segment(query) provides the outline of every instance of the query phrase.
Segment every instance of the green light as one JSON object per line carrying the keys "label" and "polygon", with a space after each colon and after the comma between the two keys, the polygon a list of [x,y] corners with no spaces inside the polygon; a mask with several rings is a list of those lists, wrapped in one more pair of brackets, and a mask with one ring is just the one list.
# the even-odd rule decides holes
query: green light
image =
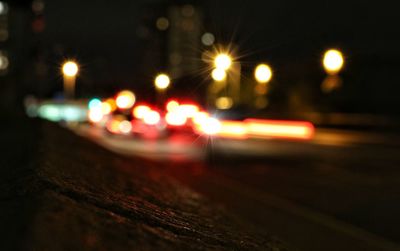
{"label": "green light", "polygon": [[101,108],[102,103],[100,99],[96,98],[94,98],[90,100],[88,104],[88,108],[90,109]]}

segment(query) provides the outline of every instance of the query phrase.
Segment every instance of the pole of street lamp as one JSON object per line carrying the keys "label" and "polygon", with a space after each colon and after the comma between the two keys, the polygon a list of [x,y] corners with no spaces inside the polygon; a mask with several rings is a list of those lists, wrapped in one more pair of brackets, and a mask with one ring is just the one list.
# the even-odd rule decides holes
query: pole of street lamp
{"label": "pole of street lamp", "polygon": [[75,95],[75,91],[76,77],[74,76],[68,76],[64,75],[63,80],[64,84],[64,88],[65,96],[67,99],[74,99]]}
{"label": "pole of street lamp", "polygon": [[170,77],[166,74],[160,74],[155,78],[155,82],[154,82],[157,93],[157,102],[160,107],[163,105],[166,100],[166,92],[169,87],[171,83],[171,81]]}
{"label": "pole of street lamp", "polygon": [[71,61],[66,61],[68,62],[65,62],[62,68],[63,75],[64,89],[64,94],[67,99],[74,99],[75,95],[75,94],[76,77],[79,70],[78,66],[75,62]]}
{"label": "pole of street lamp", "polygon": [[218,94],[222,89],[226,88],[226,92],[224,96],[228,95],[231,100],[236,104],[240,102],[240,94],[241,72],[241,63],[233,60],[231,55],[224,53],[220,53],[215,56],[213,63],[214,65],[214,69],[212,72],[212,76],[214,83],[210,86],[209,91],[209,99],[212,100],[217,98]]}

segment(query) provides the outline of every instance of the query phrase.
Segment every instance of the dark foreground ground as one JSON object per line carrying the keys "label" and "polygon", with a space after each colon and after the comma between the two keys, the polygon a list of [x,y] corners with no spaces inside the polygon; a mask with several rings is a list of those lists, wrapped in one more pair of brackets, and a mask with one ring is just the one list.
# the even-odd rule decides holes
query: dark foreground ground
{"label": "dark foreground ground", "polygon": [[17,123],[3,122],[0,134],[1,143],[0,178],[0,250],[287,250],[286,246],[275,238],[264,233],[248,232],[252,228],[228,213],[222,208],[211,203],[201,196],[151,165],[142,160],[121,158],[53,124],[44,122],[19,119]]}

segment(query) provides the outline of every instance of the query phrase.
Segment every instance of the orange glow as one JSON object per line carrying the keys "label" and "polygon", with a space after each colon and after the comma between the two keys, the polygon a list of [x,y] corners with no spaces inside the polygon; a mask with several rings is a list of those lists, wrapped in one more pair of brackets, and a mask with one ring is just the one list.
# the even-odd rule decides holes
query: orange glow
{"label": "orange glow", "polygon": [[168,112],[165,117],[165,119],[168,125],[175,126],[181,126],[185,125],[187,121],[187,117],[182,114],[183,113],[175,112]]}
{"label": "orange glow", "polygon": [[118,108],[123,109],[130,109],[134,104],[136,100],[135,94],[130,91],[126,90],[127,91],[122,91],[117,95],[116,102]]}
{"label": "orange glow", "polygon": [[243,139],[247,138],[247,131],[246,124],[241,121],[221,121],[220,125],[221,124],[219,132],[215,134],[222,137],[234,138]]}
{"label": "orange glow", "polygon": [[143,119],[147,113],[151,111],[151,108],[145,105],[139,105],[134,108],[132,113],[135,118],[139,119]]}
{"label": "orange glow", "polygon": [[197,133],[203,133],[211,135],[215,135],[221,137],[240,139],[245,139],[250,137],[259,138],[276,138],[295,139],[310,140],[314,135],[315,128],[311,122],[294,121],[264,120],[258,119],[248,119],[244,121],[219,121],[210,117],[202,119],[199,123],[195,122],[194,129]]}
{"label": "orange glow", "polygon": [[168,102],[166,106],[166,108],[168,112],[172,112],[173,111],[179,107],[179,103],[177,101],[173,100],[172,100]]}
{"label": "orange glow", "polygon": [[160,114],[156,111],[152,111],[154,110],[147,112],[146,113],[143,118],[143,122],[148,125],[155,125],[159,123],[160,121]]}
{"label": "orange glow", "polygon": [[104,116],[103,111],[102,113],[102,109],[96,108],[94,109],[90,109],[88,115],[89,121],[93,123],[97,123],[101,122]]}
{"label": "orange glow", "polygon": [[314,134],[314,127],[311,123],[307,122],[286,121],[264,120],[252,119],[248,119],[244,121],[247,125],[247,131],[250,136],[263,138],[268,137],[284,138],[303,139],[311,139]]}
{"label": "orange glow", "polygon": [[110,98],[104,101],[104,103],[106,103],[110,106],[111,110],[111,112],[115,111],[117,108],[116,101],[114,99]]}
{"label": "orange glow", "polygon": [[113,133],[118,134],[120,132],[120,128],[119,127],[120,121],[115,119],[111,119],[113,120],[109,121],[106,126],[109,131]]}

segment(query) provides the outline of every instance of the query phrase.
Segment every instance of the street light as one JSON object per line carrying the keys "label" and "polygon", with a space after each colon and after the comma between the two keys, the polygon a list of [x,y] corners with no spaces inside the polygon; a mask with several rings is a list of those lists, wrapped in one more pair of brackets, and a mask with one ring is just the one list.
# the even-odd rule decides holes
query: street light
{"label": "street light", "polygon": [[272,78],[273,73],[272,72],[271,67],[266,64],[259,64],[256,68],[254,73],[255,79],[256,79],[258,83],[265,84],[269,82]]}
{"label": "street light", "polygon": [[169,76],[165,74],[160,74],[156,77],[155,82],[155,87],[159,90],[161,91],[167,89],[169,86],[171,81],[170,80]]}
{"label": "street light", "polygon": [[64,63],[63,67],[63,71],[64,75],[68,76],[69,77],[75,77],[77,75],[78,71],[78,66],[75,62],[71,61],[67,61],[69,62]]}
{"label": "street light", "polygon": [[227,75],[226,71],[222,69],[218,68],[217,68],[213,70],[211,75],[214,80],[218,82],[224,81],[226,79]]}
{"label": "street light", "polygon": [[[234,61],[231,55],[225,52],[215,54],[213,61],[213,71],[211,72],[211,76],[214,81],[210,86],[210,95],[212,102],[217,106],[224,107],[224,109],[228,109],[233,106],[234,103],[240,102],[240,95],[241,63],[238,61]],[[219,95],[224,90],[225,90],[224,94],[229,98],[229,104],[222,103],[222,105],[217,105],[217,103],[220,104],[221,102],[218,103],[217,99]],[[224,98],[222,101],[226,101]]]}
{"label": "street light", "polygon": [[166,97],[166,91],[168,87],[169,87],[171,82],[170,77],[166,74],[160,74],[155,78],[155,82],[154,82],[157,92],[157,104],[160,108],[165,101]]}
{"label": "street light", "polygon": [[329,49],[331,50],[326,51],[323,58],[323,65],[326,72],[330,75],[335,75],[339,73],[342,69],[344,64],[344,58],[342,53],[338,50],[334,49]]}
{"label": "street light", "polygon": [[74,96],[75,91],[76,77],[79,71],[79,66],[73,61],[68,61],[63,64],[62,69],[63,76],[64,82],[64,88],[65,96],[69,98],[73,98]]}
{"label": "street light", "polygon": [[214,61],[215,68],[224,70],[225,71],[229,69],[231,67],[232,63],[232,59],[228,54],[222,53],[217,55]]}

